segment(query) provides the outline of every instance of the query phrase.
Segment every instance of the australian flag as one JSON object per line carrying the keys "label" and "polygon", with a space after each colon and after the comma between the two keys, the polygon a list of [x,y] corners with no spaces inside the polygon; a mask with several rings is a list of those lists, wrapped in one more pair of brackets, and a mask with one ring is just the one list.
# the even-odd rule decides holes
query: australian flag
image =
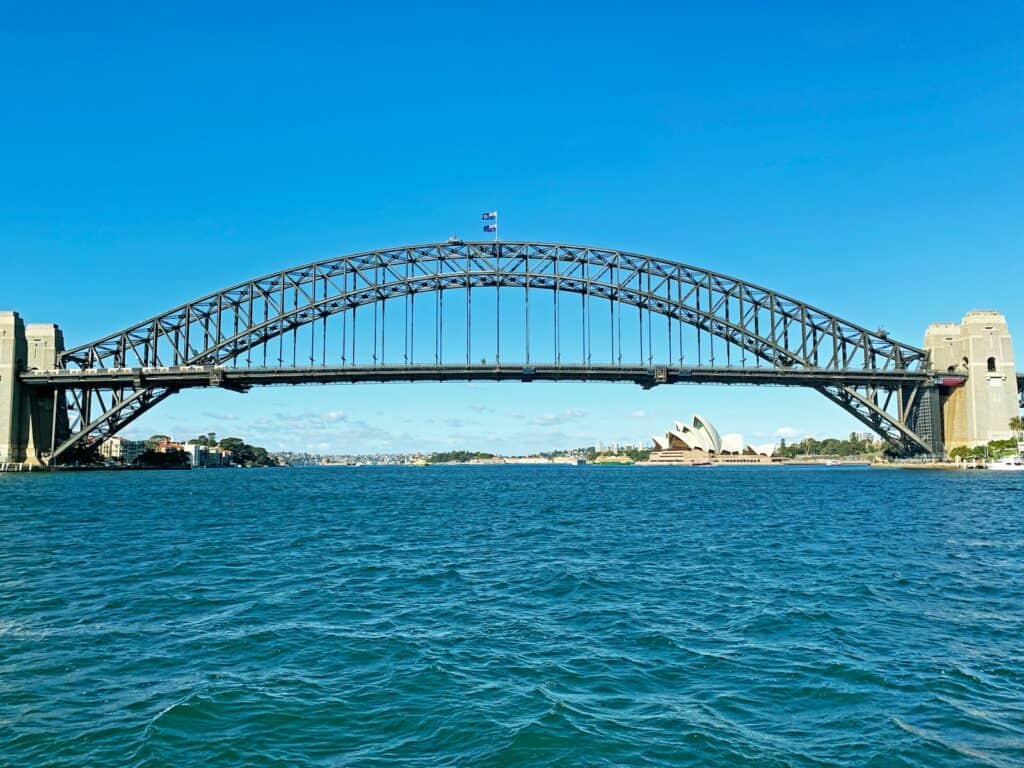
{"label": "australian flag", "polygon": [[485,221],[492,221],[496,220],[498,215],[497,211],[492,211],[490,212],[485,212],[481,214],[481,219]]}
{"label": "australian flag", "polygon": [[484,232],[496,232],[498,227],[494,224],[486,224],[482,227]]}

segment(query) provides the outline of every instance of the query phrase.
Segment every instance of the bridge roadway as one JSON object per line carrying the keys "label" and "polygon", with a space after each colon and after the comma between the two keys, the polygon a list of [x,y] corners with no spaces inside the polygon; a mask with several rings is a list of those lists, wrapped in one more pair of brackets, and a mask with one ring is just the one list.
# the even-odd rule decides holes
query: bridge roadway
{"label": "bridge roadway", "polygon": [[24,372],[20,378],[25,385],[45,388],[82,387],[163,387],[177,389],[211,386],[243,391],[254,385],[415,381],[579,381],[631,382],[647,388],[662,384],[692,383],[747,384],[817,387],[829,385],[892,385],[930,382],[940,378],[948,380],[950,375],[938,376],[929,372],[898,370],[851,370],[751,367],[702,367],[606,365],[503,363],[499,364],[397,365],[360,366],[258,367],[188,366],[148,368],[75,369]]}

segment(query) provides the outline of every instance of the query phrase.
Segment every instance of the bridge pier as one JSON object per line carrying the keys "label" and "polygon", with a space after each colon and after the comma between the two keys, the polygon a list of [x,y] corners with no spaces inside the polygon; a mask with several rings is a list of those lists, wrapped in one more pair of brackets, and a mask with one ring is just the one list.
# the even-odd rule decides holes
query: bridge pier
{"label": "bridge pier", "polygon": [[21,439],[21,405],[22,387],[17,375],[24,367],[27,355],[24,323],[17,313],[10,311],[0,311],[0,463],[19,463],[25,460],[24,445]]}
{"label": "bridge pier", "polygon": [[966,380],[962,386],[952,388],[941,396],[941,421],[946,452],[958,447],[972,448],[986,445],[989,441],[1011,439],[1010,420],[1019,414],[1020,397],[1011,336],[1004,315],[992,310],[975,310],[967,313],[960,323],[933,323],[926,330],[924,346],[930,353],[932,367],[935,372],[966,375]]}
{"label": "bridge pier", "polygon": [[59,355],[64,349],[63,334],[57,325],[44,323],[26,325],[16,312],[0,310],[0,462],[19,463],[35,466],[47,463],[55,441],[65,438],[69,431],[67,411],[64,395],[57,390],[27,387],[20,382],[19,375],[26,370],[51,370],[57,368]]}

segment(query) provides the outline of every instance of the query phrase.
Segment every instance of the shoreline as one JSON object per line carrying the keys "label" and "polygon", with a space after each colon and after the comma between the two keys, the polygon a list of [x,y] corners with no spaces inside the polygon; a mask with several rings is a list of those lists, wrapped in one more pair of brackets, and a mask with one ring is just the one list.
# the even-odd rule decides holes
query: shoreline
{"label": "shoreline", "polygon": [[[631,461],[627,462],[580,462],[524,458],[512,458],[512,460],[496,460],[434,463],[384,464],[317,464],[293,466],[285,465],[270,468],[280,469],[307,468],[346,468],[355,469],[369,467],[492,467],[529,466],[576,467],[581,466],[604,467],[666,467],[702,469],[722,467],[738,467],[779,469],[789,467],[854,468],[893,470],[986,471],[987,467],[981,464],[973,466],[961,463],[937,461],[907,462],[874,462],[865,460],[841,461],[819,459],[802,461],[792,460],[781,462],[749,463],[712,461],[708,463]],[[111,472],[190,471],[209,468],[175,467],[78,466],[61,466],[31,465],[23,463],[7,463],[0,466],[0,473],[97,472]],[[208,469],[246,469],[247,467],[232,466],[228,467],[216,467]]]}

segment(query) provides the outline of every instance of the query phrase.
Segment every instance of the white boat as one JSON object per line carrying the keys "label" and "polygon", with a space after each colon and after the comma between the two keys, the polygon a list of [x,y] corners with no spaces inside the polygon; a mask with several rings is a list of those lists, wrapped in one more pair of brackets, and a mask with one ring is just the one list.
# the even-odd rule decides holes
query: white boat
{"label": "white boat", "polygon": [[993,471],[1024,471],[1024,457],[1021,455],[1015,455],[987,463],[986,468]]}

